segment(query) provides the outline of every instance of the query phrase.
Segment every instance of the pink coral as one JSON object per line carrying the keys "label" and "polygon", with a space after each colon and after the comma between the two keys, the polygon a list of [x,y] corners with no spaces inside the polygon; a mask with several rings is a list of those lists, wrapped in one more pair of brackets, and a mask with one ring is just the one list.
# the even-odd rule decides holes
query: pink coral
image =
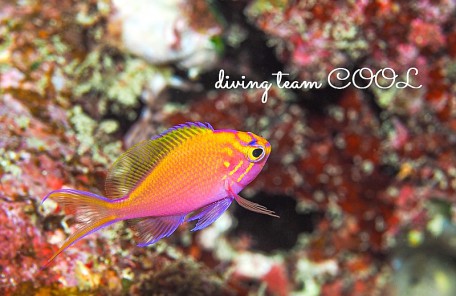
{"label": "pink coral", "polygon": [[419,19],[416,19],[412,21],[408,38],[411,46],[415,45],[418,49],[422,49],[427,47],[434,50],[440,48],[444,45],[444,36],[439,25],[425,22]]}
{"label": "pink coral", "polygon": [[[252,20],[276,45],[277,55],[291,72],[296,73],[300,80],[325,81],[328,74],[332,69],[339,68],[368,67],[375,71],[387,67],[394,69],[402,78],[412,66],[419,70],[417,77],[410,77],[419,84],[423,84],[424,92],[419,94],[421,100],[427,101],[432,105],[438,104],[436,111],[442,113],[444,108],[448,108],[448,98],[455,93],[444,80],[454,81],[454,77],[448,75],[443,64],[451,65],[448,55],[454,57],[456,50],[454,34],[456,24],[454,20],[455,2],[446,0],[434,1],[423,0],[415,2],[405,1],[370,1],[336,2],[327,0],[315,2],[301,1],[293,4],[262,7],[261,1],[254,1],[247,10]],[[410,95],[415,94],[412,89],[405,90]],[[436,71],[441,72],[439,76],[433,75]]]}
{"label": "pink coral", "polygon": [[25,202],[11,202],[4,200],[0,200],[0,265],[3,269],[0,273],[1,285],[8,290],[25,281],[35,281],[40,267],[37,258],[42,258],[49,254],[49,248],[39,229],[31,221],[31,219],[25,211],[33,212],[33,205]]}

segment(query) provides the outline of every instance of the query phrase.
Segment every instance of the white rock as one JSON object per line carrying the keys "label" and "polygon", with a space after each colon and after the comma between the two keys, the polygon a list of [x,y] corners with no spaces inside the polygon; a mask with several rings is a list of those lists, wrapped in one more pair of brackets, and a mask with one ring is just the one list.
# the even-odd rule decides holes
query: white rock
{"label": "white rock", "polygon": [[235,272],[236,274],[250,278],[254,278],[259,279],[266,275],[271,269],[275,262],[274,259],[271,258],[258,253],[242,252],[235,259]]}
{"label": "white rock", "polygon": [[217,57],[215,49],[210,40],[212,37],[220,32],[220,28],[218,26],[201,32],[197,32],[191,28],[188,20],[182,10],[182,0],[113,0],[114,14],[110,21],[120,25],[122,44],[128,51],[143,58],[153,64],[165,64],[174,63],[182,68],[192,70],[210,68],[216,61]]}

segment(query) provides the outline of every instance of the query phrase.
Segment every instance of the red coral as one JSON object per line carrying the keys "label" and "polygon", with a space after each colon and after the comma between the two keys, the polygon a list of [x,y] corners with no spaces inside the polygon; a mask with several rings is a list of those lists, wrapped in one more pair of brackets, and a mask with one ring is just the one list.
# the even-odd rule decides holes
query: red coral
{"label": "red coral", "polygon": [[[327,0],[316,2],[301,2],[287,5],[286,12],[279,6],[272,6],[258,13],[256,1],[248,10],[251,18],[262,31],[277,44],[277,54],[291,72],[298,74],[299,79],[325,82],[329,72],[336,68],[368,67],[375,71],[387,67],[394,69],[401,79],[407,80],[415,86],[424,85],[419,100],[428,99],[442,118],[448,116],[452,107],[446,102],[455,92],[445,80],[455,81],[450,72],[440,71],[440,77],[427,72],[436,65],[451,65],[450,58],[454,58],[456,50],[455,35],[456,22],[453,16],[456,6],[453,1],[370,1],[336,2]],[[415,66],[419,71],[418,75],[410,75],[406,77],[408,69]],[[411,88],[404,90],[410,97],[416,93]],[[400,106],[392,105],[393,109],[401,110]]]}
{"label": "red coral", "polygon": [[274,295],[280,296],[284,296],[289,295],[289,282],[287,274],[285,268],[281,265],[276,264],[271,267],[269,272],[264,276],[263,276],[262,280],[267,283],[269,291]]}
{"label": "red coral", "polygon": [[429,48],[430,50],[434,50],[440,48],[444,45],[444,37],[441,30],[441,27],[437,24],[428,23],[420,19],[414,19],[410,25],[410,33],[409,31],[408,39],[412,46],[415,45],[418,49]]}
{"label": "red coral", "polygon": [[[41,259],[49,253],[49,248],[39,229],[31,221],[25,211],[33,211],[32,205],[28,203],[18,202],[13,203],[2,200],[0,204],[0,266],[2,266],[1,277],[1,286],[10,291],[15,289],[13,288],[22,282],[29,281],[36,281],[38,272],[40,267],[37,263],[37,259]],[[44,282],[45,278],[40,280]]]}

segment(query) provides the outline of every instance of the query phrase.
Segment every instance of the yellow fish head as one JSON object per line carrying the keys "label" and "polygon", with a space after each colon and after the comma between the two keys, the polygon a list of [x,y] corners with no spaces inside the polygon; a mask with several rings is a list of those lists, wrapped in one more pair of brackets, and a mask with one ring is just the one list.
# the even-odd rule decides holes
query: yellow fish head
{"label": "yellow fish head", "polygon": [[253,181],[263,168],[271,152],[271,144],[264,138],[249,132],[233,131],[234,140],[233,145],[235,152],[230,158],[229,178],[241,189]]}

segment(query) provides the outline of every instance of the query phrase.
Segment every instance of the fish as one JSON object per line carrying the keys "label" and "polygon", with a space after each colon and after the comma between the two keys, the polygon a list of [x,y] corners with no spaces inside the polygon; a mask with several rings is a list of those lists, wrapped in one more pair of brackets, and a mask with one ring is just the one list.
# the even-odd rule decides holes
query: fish
{"label": "fish", "polygon": [[247,200],[238,194],[241,190],[254,180],[263,168],[271,152],[271,145],[267,140],[253,133],[226,129],[216,130],[208,123],[188,122],[173,127],[158,135],[135,145],[119,156],[108,171],[105,183],[105,196],[74,189],[60,189],[52,191],[43,198],[42,204],[48,199],[52,199],[73,213],[78,226],[52,257],[47,261],[46,265],[53,261],[59,254],[78,241],[88,235],[117,222],[124,221],[135,231],[138,246],[143,247],[151,245],[164,238],[168,237],[184,222],[197,221],[191,232],[206,228],[219,218],[234,201],[244,208],[257,213],[278,217],[275,213],[263,206]]}

